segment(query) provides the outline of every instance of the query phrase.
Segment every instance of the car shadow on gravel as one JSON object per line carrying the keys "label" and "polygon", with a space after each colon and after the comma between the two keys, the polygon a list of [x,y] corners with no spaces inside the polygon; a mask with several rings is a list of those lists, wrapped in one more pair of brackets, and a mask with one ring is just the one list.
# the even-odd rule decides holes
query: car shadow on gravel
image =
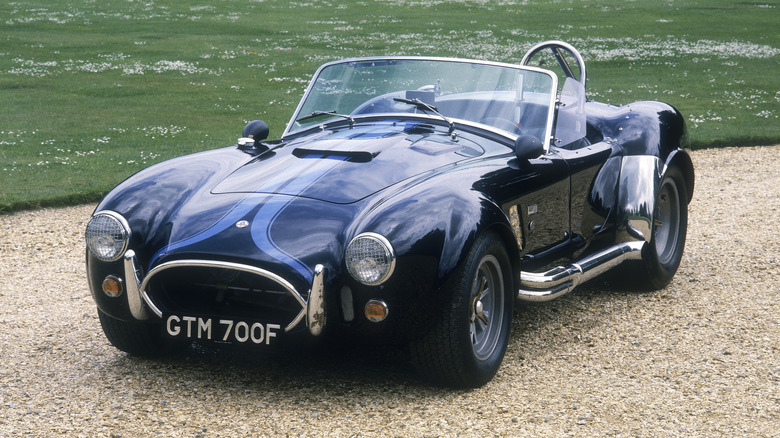
{"label": "car shadow on gravel", "polygon": [[[137,379],[159,382],[176,387],[184,382],[232,390],[285,391],[312,387],[324,391],[340,391],[346,385],[361,393],[382,387],[384,391],[413,388],[420,395],[434,395],[453,390],[433,386],[419,377],[411,364],[408,351],[404,345],[385,345],[349,344],[333,342],[298,342],[284,348],[253,351],[207,345],[194,344],[184,351],[161,358],[151,359],[135,357],[121,353],[114,363],[114,372],[123,375],[137,375]],[[582,324],[584,315],[602,312],[603,302],[640,299],[642,294],[603,280],[597,279],[583,285],[570,295],[548,302],[534,304],[516,302],[509,345],[521,343],[528,337],[540,338],[539,342],[531,346],[519,345],[519,355],[506,354],[503,366],[516,366],[536,355],[551,353],[558,347],[553,339],[560,326],[575,327]],[[595,318],[588,318],[591,327]]]}
{"label": "car shadow on gravel", "polygon": [[373,388],[380,386],[387,388],[416,387],[423,391],[440,391],[419,378],[410,363],[407,348],[400,346],[350,346],[327,343],[320,345],[301,344],[297,349],[288,347],[284,349],[258,352],[194,344],[187,350],[161,358],[149,359],[122,354],[114,363],[117,374],[138,374],[140,378],[155,382],[163,381],[176,387],[180,382],[204,382],[213,387],[250,389],[266,391],[298,390],[309,387],[317,387],[323,390],[341,388],[347,385],[353,388]]}

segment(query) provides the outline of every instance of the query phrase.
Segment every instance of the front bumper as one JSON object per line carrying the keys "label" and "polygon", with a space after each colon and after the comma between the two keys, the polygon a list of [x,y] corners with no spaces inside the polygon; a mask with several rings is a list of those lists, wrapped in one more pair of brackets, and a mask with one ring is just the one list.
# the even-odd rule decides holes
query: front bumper
{"label": "front bumper", "polygon": [[128,306],[133,317],[138,320],[147,320],[154,317],[161,318],[164,312],[148,290],[151,280],[160,274],[173,269],[188,268],[224,269],[225,270],[244,273],[270,281],[277,285],[290,297],[296,302],[300,309],[295,316],[285,327],[285,332],[289,332],[304,323],[311,334],[316,336],[321,334],[326,325],[327,319],[324,296],[324,283],[326,272],[322,265],[316,265],[311,288],[305,295],[300,293],[289,281],[271,272],[254,266],[230,262],[208,260],[190,259],[172,261],[161,264],[152,269],[141,280],[136,254],[132,249],[125,252],[123,263],[127,294]]}

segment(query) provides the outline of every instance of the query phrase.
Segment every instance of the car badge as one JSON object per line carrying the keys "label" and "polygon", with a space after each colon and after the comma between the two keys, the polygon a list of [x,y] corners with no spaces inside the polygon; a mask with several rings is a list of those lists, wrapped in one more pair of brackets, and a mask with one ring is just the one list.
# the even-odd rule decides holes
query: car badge
{"label": "car badge", "polygon": [[245,220],[241,220],[236,223],[236,227],[239,228],[244,228],[248,226],[249,224],[249,222]]}

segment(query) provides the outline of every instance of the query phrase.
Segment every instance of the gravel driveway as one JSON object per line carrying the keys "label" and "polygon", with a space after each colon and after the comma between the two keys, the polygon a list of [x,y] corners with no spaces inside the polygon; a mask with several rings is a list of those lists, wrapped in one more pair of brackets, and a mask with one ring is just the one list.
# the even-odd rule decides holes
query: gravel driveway
{"label": "gravel driveway", "polygon": [[0,216],[0,436],[306,436],[702,436],[780,436],[780,146],[693,151],[697,190],[690,208],[688,242],[681,268],[672,284],[660,293],[628,292],[603,281],[586,285],[573,294],[547,304],[517,307],[507,355],[496,379],[481,389],[456,392],[427,386],[415,376],[402,349],[383,348],[276,353],[254,356],[228,351],[192,349],[188,355],[157,361],[132,358],[110,346],[103,336],[86,283],[82,232],[93,206],[40,210]]}

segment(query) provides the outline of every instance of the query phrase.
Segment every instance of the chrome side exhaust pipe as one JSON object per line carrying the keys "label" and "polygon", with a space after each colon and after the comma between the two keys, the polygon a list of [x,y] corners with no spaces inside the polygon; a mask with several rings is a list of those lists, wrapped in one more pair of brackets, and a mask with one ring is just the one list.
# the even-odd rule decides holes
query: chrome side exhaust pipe
{"label": "chrome side exhaust pipe", "polygon": [[520,279],[520,289],[517,294],[517,298],[524,301],[539,302],[549,301],[570,292],[577,286],[613,268],[626,260],[641,260],[641,253],[646,241],[634,241],[622,243],[586,257],[568,266],[559,266],[542,273],[521,272]]}

